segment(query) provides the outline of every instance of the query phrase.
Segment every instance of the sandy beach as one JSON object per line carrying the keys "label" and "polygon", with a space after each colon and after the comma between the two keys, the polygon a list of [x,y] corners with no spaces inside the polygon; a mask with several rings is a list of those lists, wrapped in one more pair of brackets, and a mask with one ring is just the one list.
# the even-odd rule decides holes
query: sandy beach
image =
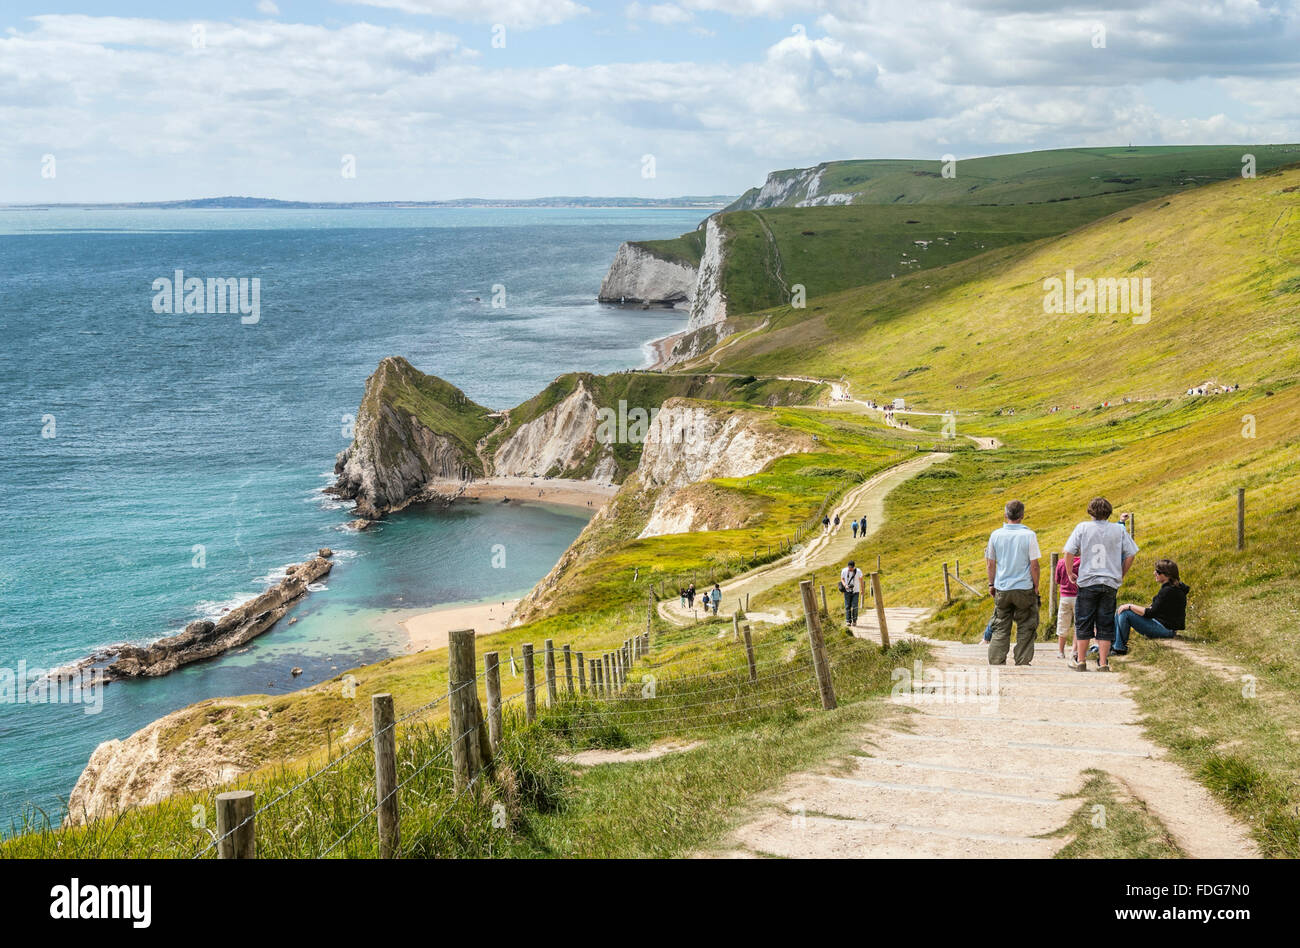
{"label": "sandy beach", "polygon": [[504,629],[513,610],[519,599],[511,600],[472,604],[451,604],[433,609],[402,621],[401,625],[409,637],[408,651],[416,652],[447,647],[451,630],[473,628],[479,636]]}
{"label": "sandy beach", "polygon": [[476,480],[470,483],[461,496],[462,500],[529,502],[553,503],[595,509],[602,507],[605,500],[614,495],[618,489],[616,485],[599,483],[592,481],[500,476]]}

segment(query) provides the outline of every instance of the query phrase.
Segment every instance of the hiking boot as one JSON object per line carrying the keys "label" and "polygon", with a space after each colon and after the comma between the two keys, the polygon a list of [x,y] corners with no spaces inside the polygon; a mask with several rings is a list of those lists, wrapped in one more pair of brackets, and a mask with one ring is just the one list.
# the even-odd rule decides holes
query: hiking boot
{"label": "hiking boot", "polygon": [[1086,662],[1079,662],[1071,660],[1070,666],[1072,670],[1082,672],[1089,671]]}
{"label": "hiking boot", "polygon": [[1112,655],[1121,655],[1121,656],[1129,654],[1129,650],[1125,649],[1113,648],[1110,653]]}
{"label": "hiking boot", "polygon": [[1111,672],[1111,667],[1107,664],[1099,664],[1096,669],[1096,671],[1101,672]]}

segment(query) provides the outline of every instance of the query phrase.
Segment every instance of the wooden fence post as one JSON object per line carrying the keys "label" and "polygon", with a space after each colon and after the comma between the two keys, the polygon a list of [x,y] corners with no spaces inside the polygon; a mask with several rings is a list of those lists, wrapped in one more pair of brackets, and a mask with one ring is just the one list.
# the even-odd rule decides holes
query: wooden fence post
{"label": "wooden fence post", "polygon": [[882,597],[879,572],[872,572],[871,577],[872,590],[878,621],[880,628],[882,648],[887,649],[890,645],[889,636],[886,621],[885,608]]}
{"label": "wooden fence post", "polygon": [[254,792],[249,790],[223,792],[216,796],[217,832],[218,836],[217,853],[219,859],[251,859],[256,857]]}
{"label": "wooden fence post", "polygon": [[569,695],[573,695],[575,691],[574,678],[571,649],[569,644],[563,646],[563,653],[567,691]]}
{"label": "wooden fence post", "polygon": [[733,612],[733,640],[739,640],[740,636],[739,619],[739,612]]}
{"label": "wooden fence post", "polygon": [[745,624],[742,630],[744,644],[746,652],[750,682],[756,682],[757,678],[755,657],[750,628],[750,624]]}
{"label": "wooden fence post", "polygon": [[589,660],[590,680],[590,693],[594,697],[600,698],[599,671],[599,662],[595,659]]}
{"label": "wooden fence post", "polygon": [[396,755],[395,712],[392,694],[374,694],[372,698],[372,733],[377,807],[376,811],[380,853],[380,858],[388,859],[396,857],[400,847],[399,815],[396,772]]}
{"label": "wooden fence post", "polygon": [[945,605],[950,604],[952,600],[948,565],[945,561],[943,565],[943,580],[945,601]]}
{"label": "wooden fence post", "polygon": [[602,657],[603,666],[602,671],[602,681],[604,694],[607,698],[612,695],[613,676],[612,673],[612,657],[610,653],[605,653]]}
{"label": "wooden fence post", "polygon": [[1245,488],[1238,488],[1237,493],[1237,551],[1243,551],[1245,547]]}
{"label": "wooden fence post", "polygon": [[536,690],[533,645],[525,642],[521,647],[524,670],[525,707],[527,723],[533,723],[536,719]]}
{"label": "wooden fence post", "polygon": [[502,700],[499,658],[498,652],[488,652],[484,658],[489,740],[491,753],[495,756],[499,749],[503,735],[502,712]]}
{"label": "wooden fence post", "polygon": [[482,722],[479,714],[475,652],[475,633],[473,629],[451,630],[449,638],[449,718],[451,731],[454,783],[457,791],[464,790],[475,779],[486,763],[483,757],[480,731]]}
{"label": "wooden fence post", "polygon": [[824,709],[829,710],[836,708],[836,703],[829,666],[825,651],[819,614],[817,609],[814,589],[811,580],[800,581],[800,590],[802,603],[805,613],[810,646],[821,700]]}
{"label": "wooden fence post", "polygon": [[749,611],[749,606],[750,594],[747,592],[745,595],[745,611],[747,615]]}
{"label": "wooden fence post", "polygon": [[586,668],[583,652],[574,652],[574,658],[577,668],[578,692],[581,694],[587,694],[586,672]]}
{"label": "wooden fence post", "polygon": [[557,702],[556,665],[553,639],[547,638],[544,642],[544,669],[546,692],[546,704],[548,708],[553,708]]}

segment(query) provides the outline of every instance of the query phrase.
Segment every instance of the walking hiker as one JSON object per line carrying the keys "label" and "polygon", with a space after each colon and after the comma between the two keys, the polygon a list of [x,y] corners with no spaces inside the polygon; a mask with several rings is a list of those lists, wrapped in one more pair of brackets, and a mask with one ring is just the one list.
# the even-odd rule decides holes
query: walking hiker
{"label": "walking hiker", "polygon": [[1024,503],[1012,499],[1004,507],[1004,525],[991,533],[986,550],[986,566],[990,591],[996,607],[988,650],[989,665],[1005,665],[1010,641],[1011,625],[1014,619],[1017,633],[1014,654],[1016,666],[1032,663],[1039,610],[1040,551],[1035,532],[1022,524],[1025,511]]}
{"label": "walking hiker", "polygon": [[833,527],[836,531],[839,528],[841,521],[839,516],[837,512],[833,520]]}
{"label": "walking hiker", "polygon": [[684,610],[687,608],[687,593],[685,588],[679,588],[680,597],[681,601],[681,606]]}
{"label": "walking hiker", "polygon": [[696,594],[695,586],[692,582],[686,590],[687,608],[693,608]]}
{"label": "walking hiker", "polygon": [[864,539],[867,531],[867,518],[865,514],[860,518],[859,525],[859,532]]}
{"label": "walking hiker", "polygon": [[1152,601],[1151,605],[1145,608],[1127,603],[1117,609],[1113,654],[1125,656],[1128,652],[1128,640],[1131,629],[1149,638],[1172,638],[1185,628],[1185,613],[1189,587],[1180,581],[1178,566],[1173,560],[1161,559],[1155,563],[1155,575],[1160,587]]}
{"label": "walking hiker", "polygon": [[[1087,652],[1093,638],[1098,640],[1098,671],[1110,671],[1108,655],[1115,632],[1116,593],[1140,548],[1121,524],[1108,521],[1114,507],[1104,498],[1096,497],[1086,507],[1091,520],[1080,522],[1073,530],[1064,548],[1068,579],[1078,587],[1075,605],[1075,627],[1076,657],[1071,666],[1076,671],[1087,671]],[[1080,559],[1077,576],[1074,567],[1076,554]]]}
{"label": "walking hiker", "polygon": [[861,589],[861,573],[856,567],[855,561],[850,560],[841,573],[838,588],[843,594],[844,599],[847,633],[852,636],[852,627],[857,623]]}
{"label": "walking hiker", "polygon": [[853,538],[856,539],[858,532],[858,522],[855,520],[851,522],[851,526]]}
{"label": "walking hiker", "polygon": [[[1071,578],[1065,562],[1069,556],[1058,561],[1055,573],[1055,578],[1059,591],[1057,623],[1058,657],[1065,658],[1066,637],[1075,629],[1076,600],[1078,592],[1077,586]],[[1074,570],[1078,570],[1080,558],[1076,556],[1073,560]],[[1072,642],[1071,648],[1072,654],[1074,647]]]}
{"label": "walking hiker", "polygon": [[722,598],[722,592],[719,585],[716,582],[713,588],[708,595],[709,601],[711,599],[713,615],[717,616],[720,602]]}
{"label": "walking hiker", "polygon": [[828,516],[823,516],[822,523],[824,528],[824,532],[829,532],[830,526],[830,521]]}

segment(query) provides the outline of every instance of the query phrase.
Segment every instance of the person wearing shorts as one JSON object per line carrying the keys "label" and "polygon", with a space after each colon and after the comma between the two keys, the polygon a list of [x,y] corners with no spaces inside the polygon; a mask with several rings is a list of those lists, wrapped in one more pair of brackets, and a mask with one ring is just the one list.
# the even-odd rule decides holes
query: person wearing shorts
{"label": "person wearing shorts", "polygon": [[[1065,651],[1066,641],[1075,627],[1075,607],[1078,590],[1077,586],[1071,579],[1065,563],[1066,558],[1062,558],[1056,565],[1055,578],[1059,592],[1057,621],[1058,657],[1064,659],[1066,655]],[[1073,557],[1076,574],[1080,563],[1079,557]]]}
{"label": "person wearing shorts", "polygon": [[[1076,660],[1070,665],[1076,671],[1087,671],[1087,651],[1093,639],[1098,639],[1098,671],[1110,671],[1108,656],[1115,633],[1116,594],[1139,549],[1124,526],[1110,521],[1113,507],[1104,497],[1093,498],[1087,508],[1090,520],[1080,522],[1073,530],[1064,548],[1068,579],[1078,587],[1075,605],[1075,624]],[[1075,574],[1074,556],[1079,556],[1079,570]]]}

